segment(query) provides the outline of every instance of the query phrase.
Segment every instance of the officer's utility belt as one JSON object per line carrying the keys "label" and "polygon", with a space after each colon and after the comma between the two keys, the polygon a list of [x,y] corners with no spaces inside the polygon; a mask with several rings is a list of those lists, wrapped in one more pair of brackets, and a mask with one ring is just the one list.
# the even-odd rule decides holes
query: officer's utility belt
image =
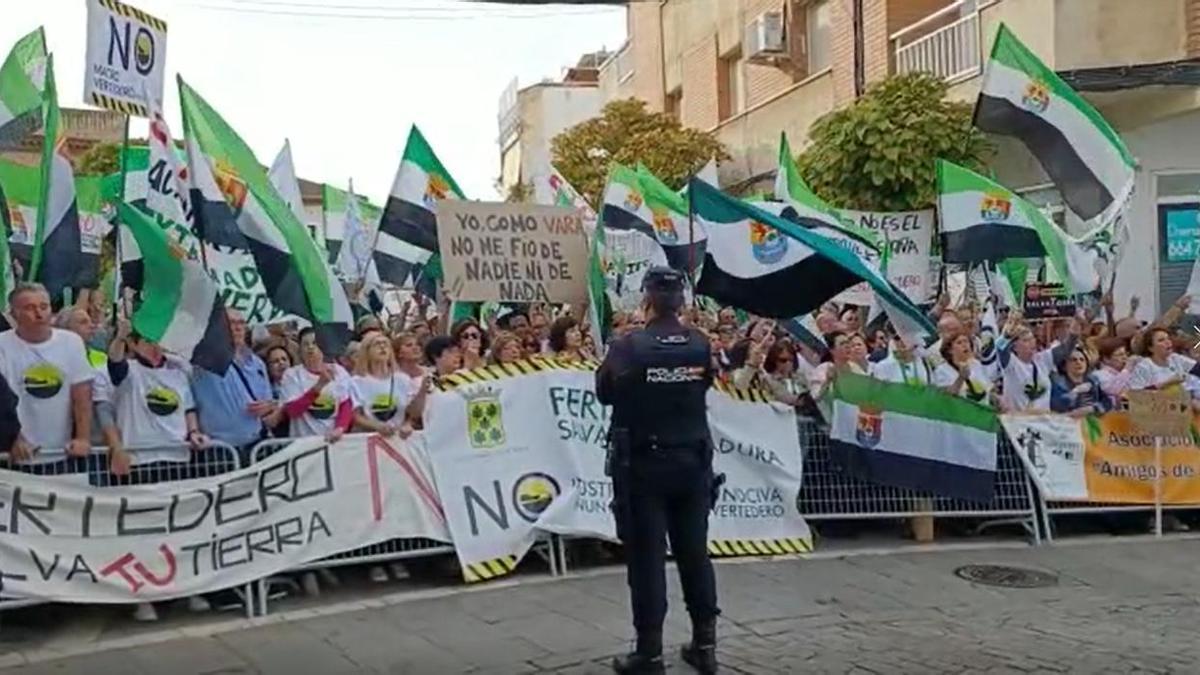
{"label": "officer's utility belt", "polygon": [[699,440],[676,442],[665,442],[653,437],[635,443],[635,456],[640,455],[663,456],[695,454],[693,453],[703,454],[706,450],[707,441]]}

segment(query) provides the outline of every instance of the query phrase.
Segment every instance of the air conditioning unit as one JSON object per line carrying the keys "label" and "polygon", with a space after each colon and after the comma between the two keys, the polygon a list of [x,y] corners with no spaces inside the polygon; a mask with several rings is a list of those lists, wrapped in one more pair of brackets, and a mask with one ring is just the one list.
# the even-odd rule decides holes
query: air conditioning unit
{"label": "air conditioning unit", "polygon": [[758,61],[774,61],[781,57],[786,56],[788,52],[785,38],[784,15],[782,11],[771,11],[759,15],[747,26],[744,43],[747,60]]}

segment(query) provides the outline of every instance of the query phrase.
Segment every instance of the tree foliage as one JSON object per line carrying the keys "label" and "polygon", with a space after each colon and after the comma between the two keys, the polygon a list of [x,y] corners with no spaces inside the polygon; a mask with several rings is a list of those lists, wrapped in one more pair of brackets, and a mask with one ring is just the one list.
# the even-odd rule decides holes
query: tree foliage
{"label": "tree foliage", "polygon": [[120,172],[120,156],[121,146],[113,143],[98,143],[87,150],[79,157],[76,163],[76,172],[82,175],[105,175]]}
{"label": "tree foliage", "polygon": [[647,111],[645,102],[630,98],[611,102],[605,106],[600,116],[581,123],[559,134],[552,140],[552,155],[555,166],[572,186],[594,205],[598,205],[611,162],[634,166],[640,161],[659,178],[674,188],[681,188],[686,180],[712,159],[728,159],[728,153],[712,133],[682,127],[677,119],[664,113]]}
{"label": "tree foliage", "polygon": [[912,210],[929,208],[935,203],[937,194],[935,160],[941,158],[978,171],[995,150],[990,141],[973,125],[971,104],[946,100],[948,83],[925,72],[894,76],[877,84],[852,105],[827,114],[814,123],[810,131],[811,143],[797,159],[802,175],[815,192],[837,207],[864,210]]}
{"label": "tree foliage", "polygon": [[518,182],[510,186],[507,190],[505,196],[505,201],[511,203],[527,203],[532,201],[534,196],[533,186],[530,183]]}

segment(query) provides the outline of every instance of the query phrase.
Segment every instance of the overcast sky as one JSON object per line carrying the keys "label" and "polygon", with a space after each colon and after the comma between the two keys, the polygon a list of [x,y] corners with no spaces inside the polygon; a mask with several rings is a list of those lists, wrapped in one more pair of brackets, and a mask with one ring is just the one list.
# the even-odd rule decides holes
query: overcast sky
{"label": "overcast sky", "polygon": [[[352,177],[356,191],[382,204],[391,184],[410,124],[416,122],[469,198],[494,199],[499,168],[496,119],[498,98],[511,78],[518,77],[522,86],[547,78],[556,78],[584,52],[618,48],[626,34],[623,8],[542,6],[526,8],[439,0],[135,0],[131,4],[168,22],[166,115],[176,137],[183,135],[174,76],[178,72],[212,104],[251,146],[262,163],[269,165],[285,138],[290,139],[299,176],[342,186]],[[86,35],[86,0],[0,0],[0,51],[5,52],[19,37],[44,24],[49,48],[54,54],[60,100],[63,106],[81,106]],[[134,126],[134,135],[145,135],[144,125]]]}

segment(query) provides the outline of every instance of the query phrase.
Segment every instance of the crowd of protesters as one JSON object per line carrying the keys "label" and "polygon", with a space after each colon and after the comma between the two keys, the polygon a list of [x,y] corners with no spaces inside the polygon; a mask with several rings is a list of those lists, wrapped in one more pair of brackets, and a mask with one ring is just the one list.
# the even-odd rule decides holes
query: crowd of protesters
{"label": "crowd of protesters", "polygon": [[[93,447],[107,448],[107,472],[134,482],[156,480],[155,467],[164,462],[188,461],[216,441],[238,450],[244,463],[260,440],[321,435],[333,441],[352,431],[406,437],[421,426],[427,398],[435,380],[465,369],[510,364],[533,356],[585,361],[599,357],[592,331],[569,311],[541,305],[502,308],[482,321],[468,317],[448,326],[449,309],[418,298],[409,301],[385,323],[370,314],[356,322],[353,341],[342,355],[324,354],[312,329],[288,323],[250,328],[240,313],[227,312],[236,357],[225,374],[212,373],[165,352],[133,331],[127,321],[108,318],[107,303],[95,292],[54,313],[46,290],[35,284],[20,284],[9,295],[11,329],[0,333],[0,450],[7,450],[14,466],[27,469],[91,455]],[[933,387],[1009,413],[1048,411],[1079,416],[1120,408],[1125,391],[1143,389],[1179,389],[1191,393],[1200,411],[1200,377],[1193,345],[1176,327],[1191,299],[1183,297],[1158,320],[1145,325],[1134,318],[1136,299],[1128,317],[1117,319],[1110,295],[1102,299],[1103,318],[1084,313],[1058,320],[1026,321],[1018,310],[994,310],[973,304],[955,308],[940,300],[930,314],[938,333],[930,343],[913,344],[882,326],[866,326],[862,309],[827,304],[814,314],[816,332],[792,334],[776,321],[748,317],[728,307],[715,312],[685,309],[684,321],[709,336],[720,378],[734,387],[764,389],[780,404],[817,418],[827,406],[824,394],[841,373],[851,372],[914,386]],[[645,325],[640,311],[612,316],[614,337]],[[154,619],[153,607],[138,608],[138,618]],[[387,580],[386,571],[374,567],[371,579]],[[203,598],[192,598],[193,609],[203,609]]]}

